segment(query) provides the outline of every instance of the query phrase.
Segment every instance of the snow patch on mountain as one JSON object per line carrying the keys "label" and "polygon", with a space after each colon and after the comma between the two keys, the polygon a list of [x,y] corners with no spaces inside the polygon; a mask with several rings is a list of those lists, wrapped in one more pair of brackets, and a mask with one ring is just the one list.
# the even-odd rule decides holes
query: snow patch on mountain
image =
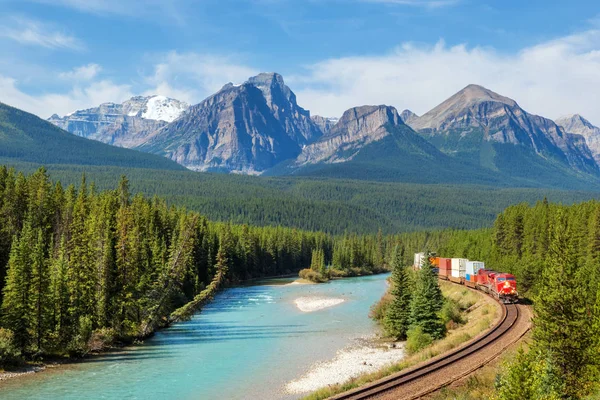
{"label": "snow patch on mountain", "polygon": [[158,95],[149,98],[146,103],[145,109],[140,116],[145,119],[160,120],[167,122],[171,122],[178,118],[189,107],[187,103],[168,98],[164,96]]}

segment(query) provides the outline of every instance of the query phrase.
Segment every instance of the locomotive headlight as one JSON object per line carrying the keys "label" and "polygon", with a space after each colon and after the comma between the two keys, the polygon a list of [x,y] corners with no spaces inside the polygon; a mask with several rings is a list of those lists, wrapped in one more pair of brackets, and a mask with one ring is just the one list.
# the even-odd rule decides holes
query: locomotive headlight
{"label": "locomotive headlight", "polygon": [[510,284],[507,280],[506,282],[505,280],[504,287],[510,287]]}

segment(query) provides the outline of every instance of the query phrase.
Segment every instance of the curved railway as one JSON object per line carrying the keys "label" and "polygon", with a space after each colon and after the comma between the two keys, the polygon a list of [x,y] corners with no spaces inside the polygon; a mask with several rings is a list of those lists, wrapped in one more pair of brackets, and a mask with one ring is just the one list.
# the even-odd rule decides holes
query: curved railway
{"label": "curved railway", "polygon": [[[406,385],[430,376],[435,373],[450,368],[453,364],[468,358],[497,343],[511,331],[519,319],[521,311],[517,304],[502,304],[503,312],[499,322],[490,330],[478,338],[450,352],[446,353],[412,368],[397,373],[360,387],[331,397],[332,400],[357,400],[379,397],[397,390]],[[399,399],[415,399],[433,392],[447,385],[449,382],[437,382],[427,390],[414,394],[392,398]],[[488,362],[488,361],[476,363],[476,368],[471,368],[457,378],[464,377]]]}

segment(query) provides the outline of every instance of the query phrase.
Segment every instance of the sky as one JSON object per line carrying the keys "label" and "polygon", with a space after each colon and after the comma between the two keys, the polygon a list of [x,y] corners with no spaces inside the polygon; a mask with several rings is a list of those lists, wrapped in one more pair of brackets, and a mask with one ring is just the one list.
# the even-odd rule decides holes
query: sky
{"label": "sky", "polygon": [[194,104],[215,92],[228,82],[240,83],[259,72],[279,72],[297,96],[298,103],[313,114],[336,117],[351,107],[368,104],[385,104],[423,114],[468,84],[476,83],[516,100],[526,111],[553,119],[576,112],[600,126],[600,5],[599,1],[502,0],[94,0],[0,0],[0,101],[46,118],[111,102],[121,102],[135,95],[161,94]]}

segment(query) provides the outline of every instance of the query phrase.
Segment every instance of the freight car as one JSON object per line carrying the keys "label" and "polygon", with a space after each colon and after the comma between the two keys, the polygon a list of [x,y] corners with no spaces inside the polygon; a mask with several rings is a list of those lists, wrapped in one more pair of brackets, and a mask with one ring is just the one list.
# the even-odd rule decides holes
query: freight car
{"label": "freight car", "polygon": [[[478,261],[471,261],[461,258],[446,258],[433,256],[429,259],[440,279],[448,280],[460,284],[485,292],[496,298],[503,303],[518,303],[518,298],[517,283],[514,275],[485,269],[485,263]],[[421,265],[424,258],[424,253],[419,253],[414,255]],[[415,267],[419,267],[416,261]]]}

